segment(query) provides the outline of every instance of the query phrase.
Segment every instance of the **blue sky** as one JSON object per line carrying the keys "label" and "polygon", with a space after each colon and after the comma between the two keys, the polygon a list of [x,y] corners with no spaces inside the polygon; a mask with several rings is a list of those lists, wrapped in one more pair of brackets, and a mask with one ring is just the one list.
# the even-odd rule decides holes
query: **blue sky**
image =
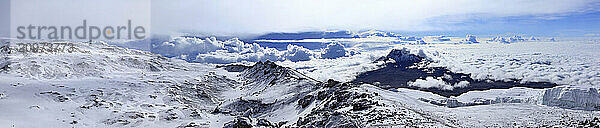
{"label": "blue sky", "polygon": [[[376,1],[354,0],[314,0],[292,1],[270,0],[244,1],[179,1],[175,3],[158,0],[152,2],[153,13],[152,22],[155,30],[162,32],[181,29],[211,33],[253,33],[276,32],[312,31],[327,30],[356,30],[375,29],[389,31],[412,33],[458,33],[491,34],[518,33],[536,35],[563,36],[580,36],[600,33],[600,0],[451,0],[380,0]],[[174,24],[169,22],[182,22]]]}
{"label": "blue sky", "polygon": [[422,31],[400,30],[395,32],[399,32],[409,33],[417,35],[448,35],[463,36],[467,34],[486,35],[506,35],[523,34],[537,36],[555,36],[596,37],[600,37],[600,12],[586,12],[582,13],[575,13],[563,14],[552,19],[547,19],[533,18],[529,16],[501,17],[482,19],[472,19],[468,21],[463,21],[456,23],[431,23],[432,26],[436,26],[451,27],[455,28],[454,30],[450,29],[440,30]]}
{"label": "blue sky", "polygon": [[[453,33],[457,35],[466,34],[476,34],[480,35],[513,33],[522,34],[558,36],[600,36],[600,0],[415,0],[305,0],[180,0],[176,1],[166,0],[148,0],[151,4],[151,28],[153,33],[164,34],[183,32],[193,32],[231,34],[257,34],[269,32],[288,32],[334,30],[351,30],[355,31],[370,29],[399,32],[425,34]],[[123,6],[100,7],[87,5],[83,2],[72,2],[68,0],[47,1],[43,0],[21,0],[36,3],[35,6],[50,6],[61,9],[52,12],[44,11],[45,7],[29,7],[31,12],[26,14],[41,14],[32,19],[55,19],[56,14],[70,13],[74,15],[81,14],[89,16],[96,16],[95,13],[103,13]],[[77,18],[61,17],[57,23],[73,23],[77,25],[82,20]],[[104,5],[122,5],[124,1],[114,0],[106,0]],[[108,17],[100,17],[94,18],[87,18],[99,23],[103,19],[112,19]],[[127,11],[125,16],[135,16],[136,11]],[[0,0],[4,7],[8,1],[10,0]],[[4,13],[0,13],[1,17],[11,17]],[[2,23],[11,18],[2,18]],[[146,15],[147,11],[137,11]],[[98,3],[91,0],[87,3]],[[46,20],[32,22],[34,23],[47,21]],[[47,16],[43,13],[53,13]],[[5,13],[6,8],[2,8]],[[50,4],[41,4],[45,2]]]}

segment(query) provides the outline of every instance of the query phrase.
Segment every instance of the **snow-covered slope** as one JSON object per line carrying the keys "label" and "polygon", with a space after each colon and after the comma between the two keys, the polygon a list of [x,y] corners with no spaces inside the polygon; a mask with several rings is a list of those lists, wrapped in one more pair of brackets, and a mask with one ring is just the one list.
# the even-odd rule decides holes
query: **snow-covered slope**
{"label": "snow-covered slope", "polygon": [[224,102],[217,108],[214,110],[219,114],[225,114],[238,117],[237,118],[250,116],[256,119],[261,119],[270,122],[276,122],[278,126],[286,124],[288,125],[295,121],[303,110],[300,106],[300,98],[317,89],[320,82],[315,80],[289,68],[280,66],[270,61],[258,62],[240,73],[239,76],[239,80],[244,83],[231,90],[226,91],[224,97],[229,97],[229,100]]}
{"label": "snow-covered slope", "polygon": [[189,68],[183,65],[181,61],[174,60],[147,52],[111,46],[101,42],[97,43],[87,43],[69,42],[74,44],[75,51],[71,53],[65,52],[53,53],[49,52],[45,53],[29,53],[15,52],[7,56],[11,62],[8,66],[10,73],[18,74],[24,77],[38,79],[50,79],[73,78],[89,76],[102,77],[107,77],[108,73],[121,73],[144,72],[183,70]]}
{"label": "snow-covered slope", "polygon": [[[73,43],[77,51],[70,53],[19,53],[9,54],[10,60],[8,71],[1,74],[0,89],[2,96],[0,100],[0,113],[3,113],[0,123],[7,127],[127,127],[131,126],[146,127],[173,127],[189,123],[189,119],[200,118],[203,108],[199,106],[206,106],[213,102],[214,98],[219,90],[230,88],[226,80],[216,80],[218,75],[208,73],[213,72],[226,73],[226,71],[216,69],[210,65],[191,64],[184,61],[166,58],[152,53],[112,46],[99,42],[90,43],[72,42],[66,43]],[[181,97],[174,88],[195,81],[199,81],[206,86],[198,86],[200,93],[209,98],[203,98],[196,99],[198,106],[189,105]],[[186,94],[195,94],[190,92],[199,90],[184,90]],[[33,124],[30,120],[36,120]]]}
{"label": "snow-covered slope", "polygon": [[[598,93],[594,89],[597,81],[593,62],[597,61],[595,54],[587,54],[577,57],[545,51],[554,49],[526,49],[548,45],[535,43],[501,44],[469,44],[447,46],[441,45],[421,46],[386,44],[364,44],[349,47],[362,49],[364,53],[332,59],[312,59],[305,61],[285,61],[281,62],[261,61],[254,63],[219,65],[203,63],[191,63],[147,52],[117,47],[97,42],[91,43],[71,42],[80,50],[72,53],[55,53],[13,54],[9,55],[8,71],[0,73],[0,127],[236,127],[243,126],[266,127],[539,127],[552,126],[561,127],[598,126],[600,113],[596,111],[586,111],[577,109],[597,110]],[[475,79],[503,80],[544,81],[571,85],[548,89],[513,88],[507,89],[472,90],[458,96],[446,97],[434,93],[404,88],[381,88],[378,84],[348,83],[360,73],[381,69],[382,65],[400,62],[415,62],[425,60],[431,61],[429,66],[422,68],[445,67],[450,72],[470,74],[463,76]],[[218,48],[232,48],[232,54],[238,55],[253,47],[244,43],[238,46]],[[567,46],[582,49],[579,53],[594,49],[595,43],[581,46]],[[521,49],[536,50],[541,53],[519,53]],[[303,50],[296,47],[295,55],[302,56]],[[506,47],[510,48],[502,54],[495,51]],[[203,43],[235,45],[230,43],[217,43],[208,41]],[[334,46],[331,51],[342,54]],[[551,44],[561,48],[566,44]],[[558,77],[566,77],[561,79],[543,79]],[[401,50],[392,50],[392,55],[389,48],[397,48]],[[581,61],[581,65],[569,65]],[[548,72],[552,75],[535,74]],[[330,78],[343,81],[328,80]]]}

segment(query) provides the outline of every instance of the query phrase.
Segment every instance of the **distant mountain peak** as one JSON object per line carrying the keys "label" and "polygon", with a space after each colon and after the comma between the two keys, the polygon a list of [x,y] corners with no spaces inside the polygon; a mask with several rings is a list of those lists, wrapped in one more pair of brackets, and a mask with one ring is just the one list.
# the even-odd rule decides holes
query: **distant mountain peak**
{"label": "distant mountain peak", "polygon": [[395,33],[382,31],[381,30],[371,29],[373,30],[361,31],[357,33],[356,32],[356,36],[361,37],[359,38],[376,37],[403,37],[400,35]]}
{"label": "distant mountain peak", "polygon": [[392,60],[396,63],[400,65],[408,65],[416,63],[421,61],[424,57],[421,57],[410,53],[410,51],[406,48],[402,48],[404,49],[392,49],[387,55],[376,60],[377,61],[392,61]]}

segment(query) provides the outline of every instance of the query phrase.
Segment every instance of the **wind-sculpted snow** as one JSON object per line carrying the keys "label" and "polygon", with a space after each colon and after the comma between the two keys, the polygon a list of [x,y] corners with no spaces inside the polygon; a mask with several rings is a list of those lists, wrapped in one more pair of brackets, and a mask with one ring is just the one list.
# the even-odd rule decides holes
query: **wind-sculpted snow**
{"label": "wind-sculpted snow", "polygon": [[75,45],[72,47],[77,49],[70,53],[30,53],[16,52],[8,55],[10,63],[7,66],[10,72],[26,77],[34,78],[53,79],[80,77],[88,76],[105,77],[110,77],[108,73],[132,72],[145,71],[167,71],[188,68],[183,66],[180,61],[174,60],[147,52],[111,46],[101,42],[95,43],[89,43],[69,42]]}
{"label": "wind-sculpted snow", "polygon": [[[281,125],[289,123],[298,117],[297,113],[304,111],[304,109],[300,109],[298,104],[301,97],[303,97],[318,89],[320,82],[315,80],[287,67],[283,67],[269,61],[264,62],[260,61],[247,68],[239,74],[239,80],[244,82],[243,84],[234,88],[233,90],[225,92],[231,94],[235,93],[238,97],[226,96],[231,98],[230,100],[222,103],[213,111],[216,114],[226,114],[234,116],[238,116],[236,120],[227,125],[241,125],[239,121],[244,120],[253,120],[252,118],[248,119],[241,118],[250,116],[263,121],[264,123],[271,122]],[[287,119],[274,118],[279,116],[280,117],[292,117]]]}
{"label": "wind-sculpted snow", "polygon": [[[445,90],[448,92],[467,92],[462,95],[456,96],[457,100],[453,100],[431,93],[408,89],[390,89],[391,91],[380,88],[385,86],[378,85],[374,86],[368,85],[358,86],[354,84],[330,81],[322,84],[324,88],[312,92],[299,99],[295,107],[279,107],[279,110],[273,110],[273,107],[261,107],[270,106],[272,102],[264,102],[251,99],[240,98],[241,103],[272,112],[277,114],[261,114],[257,117],[232,119],[228,126],[260,126],[257,120],[263,120],[264,124],[285,124],[282,126],[316,126],[321,127],[332,126],[361,127],[394,125],[395,126],[423,126],[454,127],[458,126],[469,127],[540,127],[545,126],[574,127],[581,126],[582,122],[594,121],[593,117],[600,113],[594,112],[573,111],[537,105],[544,88],[549,88],[557,85],[541,82],[537,83],[528,79],[511,79],[507,81],[489,78],[481,79],[475,79],[469,74],[453,72],[452,69],[436,68],[440,56],[454,55],[455,54],[438,51],[429,51],[438,47],[421,48],[422,52],[411,52],[412,54],[402,54],[410,50],[397,50],[398,56],[380,60],[389,60],[385,63],[377,61],[371,65],[386,64],[392,64],[386,67],[398,67],[403,68],[402,64],[399,65],[395,62],[407,62],[411,60],[415,62],[421,62],[421,57],[426,58],[429,63],[420,63],[407,65],[408,67],[421,69],[434,74],[441,73],[431,78],[438,80],[443,80],[447,83],[457,84],[463,81],[469,82],[468,88],[459,87]],[[321,78],[327,75],[318,75],[317,72],[332,71],[338,70],[342,67],[363,68],[366,69],[357,69],[345,68],[345,70],[367,71],[380,69],[378,68],[367,68],[367,64],[359,64],[347,65],[346,58],[340,58],[333,60],[315,60],[296,62],[277,62],[286,65],[292,65],[301,72]],[[349,57],[361,62],[373,62],[386,53],[384,53],[379,56],[370,58],[366,54]],[[284,118],[292,120],[281,120],[278,115],[285,115],[290,113],[281,112],[284,110],[300,114],[296,116]],[[524,93],[511,94],[518,91],[511,90],[520,85],[538,89],[524,89]],[[425,97],[434,97],[435,102],[425,102],[418,99]],[[445,107],[437,107],[436,102],[445,102]],[[393,115],[405,115],[398,118],[393,116],[377,117],[388,114]],[[495,90],[508,90],[502,93],[496,94]],[[462,48],[470,46],[448,46],[454,48]],[[337,90],[332,93],[326,93],[328,89]],[[366,117],[378,118],[370,122]],[[259,113],[255,108],[248,113]],[[503,48],[505,44],[492,44]],[[429,123],[409,123],[423,121]],[[339,75],[345,75],[345,72],[339,72]],[[488,90],[490,87],[501,88]],[[435,91],[444,92],[443,88]],[[458,108],[447,109],[446,107],[454,107]],[[479,89],[469,90],[479,87],[484,87]],[[464,107],[474,105],[478,107]],[[465,48],[465,51],[474,50]],[[424,76],[423,81],[428,79]],[[373,115],[365,114],[366,113],[373,113]],[[394,77],[398,79],[402,77]],[[274,117],[266,117],[270,115]]]}
{"label": "wind-sculpted snow", "polygon": [[[247,85],[240,86],[239,90],[246,93],[230,102],[225,102],[219,108],[215,110],[218,113],[236,115],[237,117],[225,124],[225,127],[248,126],[263,126],[267,127],[276,126],[280,127],[284,126],[301,127],[365,127],[388,126],[433,126],[444,127],[450,125],[435,119],[424,116],[410,108],[406,108],[396,103],[381,98],[378,93],[370,91],[357,85],[329,80],[325,83],[319,82],[296,71],[288,68],[282,67],[271,62],[259,62],[244,71],[240,74],[241,79],[246,81]],[[277,93],[282,91],[290,91],[285,93]]]}
{"label": "wind-sculpted snow", "polygon": [[312,110],[311,112],[297,121],[296,125],[302,127],[367,127],[390,126],[409,126],[432,127],[450,127],[443,122],[425,117],[417,112],[398,104],[385,100],[376,92],[368,91],[368,89],[355,85],[330,80],[324,84],[324,88],[314,95],[305,96],[304,99],[307,98],[315,104],[318,104]]}
{"label": "wind-sculpted snow", "polygon": [[293,96],[297,94],[305,93],[312,90],[318,82],[317,81],[298,72],[293,69],[288,68],[277,65],[275,63],[268,61],[264,62],[257,62],[256,64],[240,73],[240,77],[242,77],[245,82],[245,85],[238,88],[246,91],[246,98],[253,97],[267,102],[282,101],[286,100]]}
{"label": "wind-sculpted snow", "polygon": [[[79,51],[71,53],[59,53],[11,54],[6,72],[0,73],[0,113],[0,124],[17,127],[597,127],[599,123],[597,80],[597,43],[528,42],[509,44],[494,43],[409,45],[390,43],[369,43],[353,44],[342,42],[346,56],[333,59],[321,59],[322,52],[309,50],[289,44],[289,50],[268,52],[267,48],[247,44],[233,40],[225,41],[207,39],[200,42],[192,37],[181,37],[180,43],[187,42],[189,47],[204,46],[217,49],[193,56],[193,58],[214,56],[212,61],[237,62],[239,58],[255,55],[257,63],[241,63],[222,65],[203,63],[191,63],[143,51],[121,48],[100,43],[75,43]],[[188,53],[163,45],[178,58],[185,58]],[[259,56],[277,57],[281,61],[260,61]],[[366,76],[385,79],[362,79],[376,81],[352,81]],[[352,50],[360,51],[361,54],[348,55]],[[331,50],[341,45],[332,45]],[[391,85],[403,85],[399,88]]]}
{"label": "wind-sculpted snow", "polygon": [[[184,61],[166,58],[153,53],[117,47],[98,42],[72,42],[77,52],[65,53],[22,53],[18,52],[9,54],[10,60],[9,71],[1,74],[0,86],[1,93],[0,104],[4,108],[0,110],[3,116],[0,120],[0,124],[5,124],[17,127],[148,127],[154,125],[165,127],[176,127],[193,119],[206,118],[205,112],[213,109],[220,100],[217,96],[223,90],[229,89],[236,81],[229,80],[220,75],[207,73],[213,66],[192,64]],[[37,120],[31,124],[30,120]]]}
{"label": "wind-sculpted snow", "polygon": [[[476,95],[474,101],[467,101],[446,99],[433,101],[421,100],[422,94],[415,94],[404,91],[384,91],[378,87],[367,85],[360,86],[350,83],[346,83],[330,80],[325,83],[317,84],[315,90],[302,94],[299,99],[292,98],[290,103],[295,107],[282,107],[286,101],[274,100],[261,100],[264,98],[242,97],[228,105],[224,104],[218,111],[222,113],[233,113],[238,116],[226,124],[226,126],[277,126],[322,127],[361,127],[394,126],[448,127],[465,126],[511,126],[516,124],[507,123],[507,120],[517,121],[516,118],[502,119],[491,119],[494,123],[474,123],[482,120],[467,118],[472,115],[452,111],[455,110],[441,110],[445,114],[434,115],[426,113],[433,111],[441,111],[436,108],[417,102],[424,101],[434,106],[441,105],[451,107],[459,107],[479,105],[489,105],[494,104],[503,106],[513,104],[520,104],[527,105],[536,103],[537,93],[524,95],[520,94],[507,95],[503,97],[490,98],[483,99]],[[548,123],[543,121],[556,120],[568,121],[562,126],[578,126],[578,120],[592,120],[589,115],[583,115],[579,113],[568,113],[558,110],[545,108],[540,110],[533,109],[521,111],[527,113],[535,111],[554,113],[563,113],[570,117],[583,116],[566,120],[541,113],[534,116],[519,117],[538,122],[536,125],[519,122],[516,126],[535,126],[548,125],[552,126],[559,125],[558,123]],[[250,79],[259,78],[265,83],[274,84],[272,88],[277,88],[277,83],[285,84],[289,82],[273,82],[269,78],[282,78],[282,75],[273,75],[281,73],[285,74],[286,69],[269,62],[255,64],[255,69],[242,76],[251,76]],[[516,108],[496,108],[486,113],[492,115],[505,113]],[[398,59],[384,59],[387,60],[415,60],[416,56],[405,55],[405,57],[396,57]],[[301,114],[291,117],[286,115],[283,121],[279,116],[291,114],[285,111],[290,111]],[[404,49],[393,52],[401,56],[409,50]],[[266,78],[255,74],[267,73]],[[460,121],[455,120],[454,116],[460,117]],[[545,117],[540,121],[538,117]],[[456,124],[452,122],[461,122],[461,124]],[[272,93],[276,96],[280,93]]]}

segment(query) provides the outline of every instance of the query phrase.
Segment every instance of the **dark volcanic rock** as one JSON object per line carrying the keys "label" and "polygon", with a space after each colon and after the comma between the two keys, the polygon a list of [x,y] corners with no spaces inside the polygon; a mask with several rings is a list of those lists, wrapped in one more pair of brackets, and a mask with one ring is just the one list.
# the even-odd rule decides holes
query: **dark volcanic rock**
{"label": "dark volcanic rock", "polygon": [[274,123],[271,122],[265,119],[255,119],[248,117],[237,117],[237,118],[224,124],[224,128],[248,128],[255,127],[274,128],[278,128],[279,126],[278,124]]}
{"label": "dark volcanic rock", "polygon": [[[336,112],[336,110],[346,107],[352,107],[352,111],[360,111],[365,110],[379,104],[371,98],[375,96],[370,93],[357,92],[350,89],[354,87],[358,87],[358,85],[351,84],[338,82],[333,80],[329,80],[326,84],[325,90],[318,92],[317,100],[319,100],[320,104],[323,104],[312,110],[312,112],[306,116],[299,119],[296,123],[297,126],[304,127],[341,127],[356,128],[361,127],[359,119],[354,116],[343,113]],[[302,98],[310,99],[315,98],[311,94]]]}
{"label": "dark volcanic rock", "polygon": [[215,67],[219,68],[223,68],[227,71],[232,72],[241,72],[251,67],[249,66],[237,64],[230,64],[228,65],[219,65]]}
{"label": "dark volcanic rock", "polygon": [[252,127],[251,120],[249,118],[243,117],[239,117],[237,118],[232,121],[228,122],[225,125],[224,123],[224,128],[252,128],[253,126]]}
{"label": "dark volcanic rock", "polygon": [[[242,89],[248,92],[241,97],[218,107],[212,112],[223,113],[227,113],[233,115],[242,115],[255,117],[278,109],[283,106],[298,104],[299,107],[307,107],[312,101],[312,96],[306,96],[318,88],[321,82],[315,80],[293,69],[277,65],[273,62],[268,61],[264,62],[258,62],[252,66],[250,66],[239,74],[240,78],[244,83],[237,89]],[[263,99],[271,99],[267,101]]]}
{"label": "dark volcanic rock", "polygon": [[[400,50],[394,49],[386,56],[378,59],[375,61],[382,61],[386,62],[383,68],[359,74],[351,83],[374,83],[379,82],[378,86],[384,88],[408,88],[431,92],[447,97],[460,95],[469,91],[477,90],[500,89],[506,89],[514,87],[545,88],[549,88],[559,86],[555,83],[543,82],[527,82],[521,83],[520,80],[515,79],[511,81],[489,80],[476,80],[471,78],[470,74],[458,73],[453,72],[443,67],[426,67],[432,61],[419,56],[411,54],[408,50],[404,49]],[[428,77],[441,78],[443,81],[451,85],[457,85],[459,82],[464,81],[469,82],[469,85],[465,87],[455,87],[451,90],[440,88],[422,88],[414,86],[409,86],[408,82],[414,81],[418,79],[424,79]]]}

